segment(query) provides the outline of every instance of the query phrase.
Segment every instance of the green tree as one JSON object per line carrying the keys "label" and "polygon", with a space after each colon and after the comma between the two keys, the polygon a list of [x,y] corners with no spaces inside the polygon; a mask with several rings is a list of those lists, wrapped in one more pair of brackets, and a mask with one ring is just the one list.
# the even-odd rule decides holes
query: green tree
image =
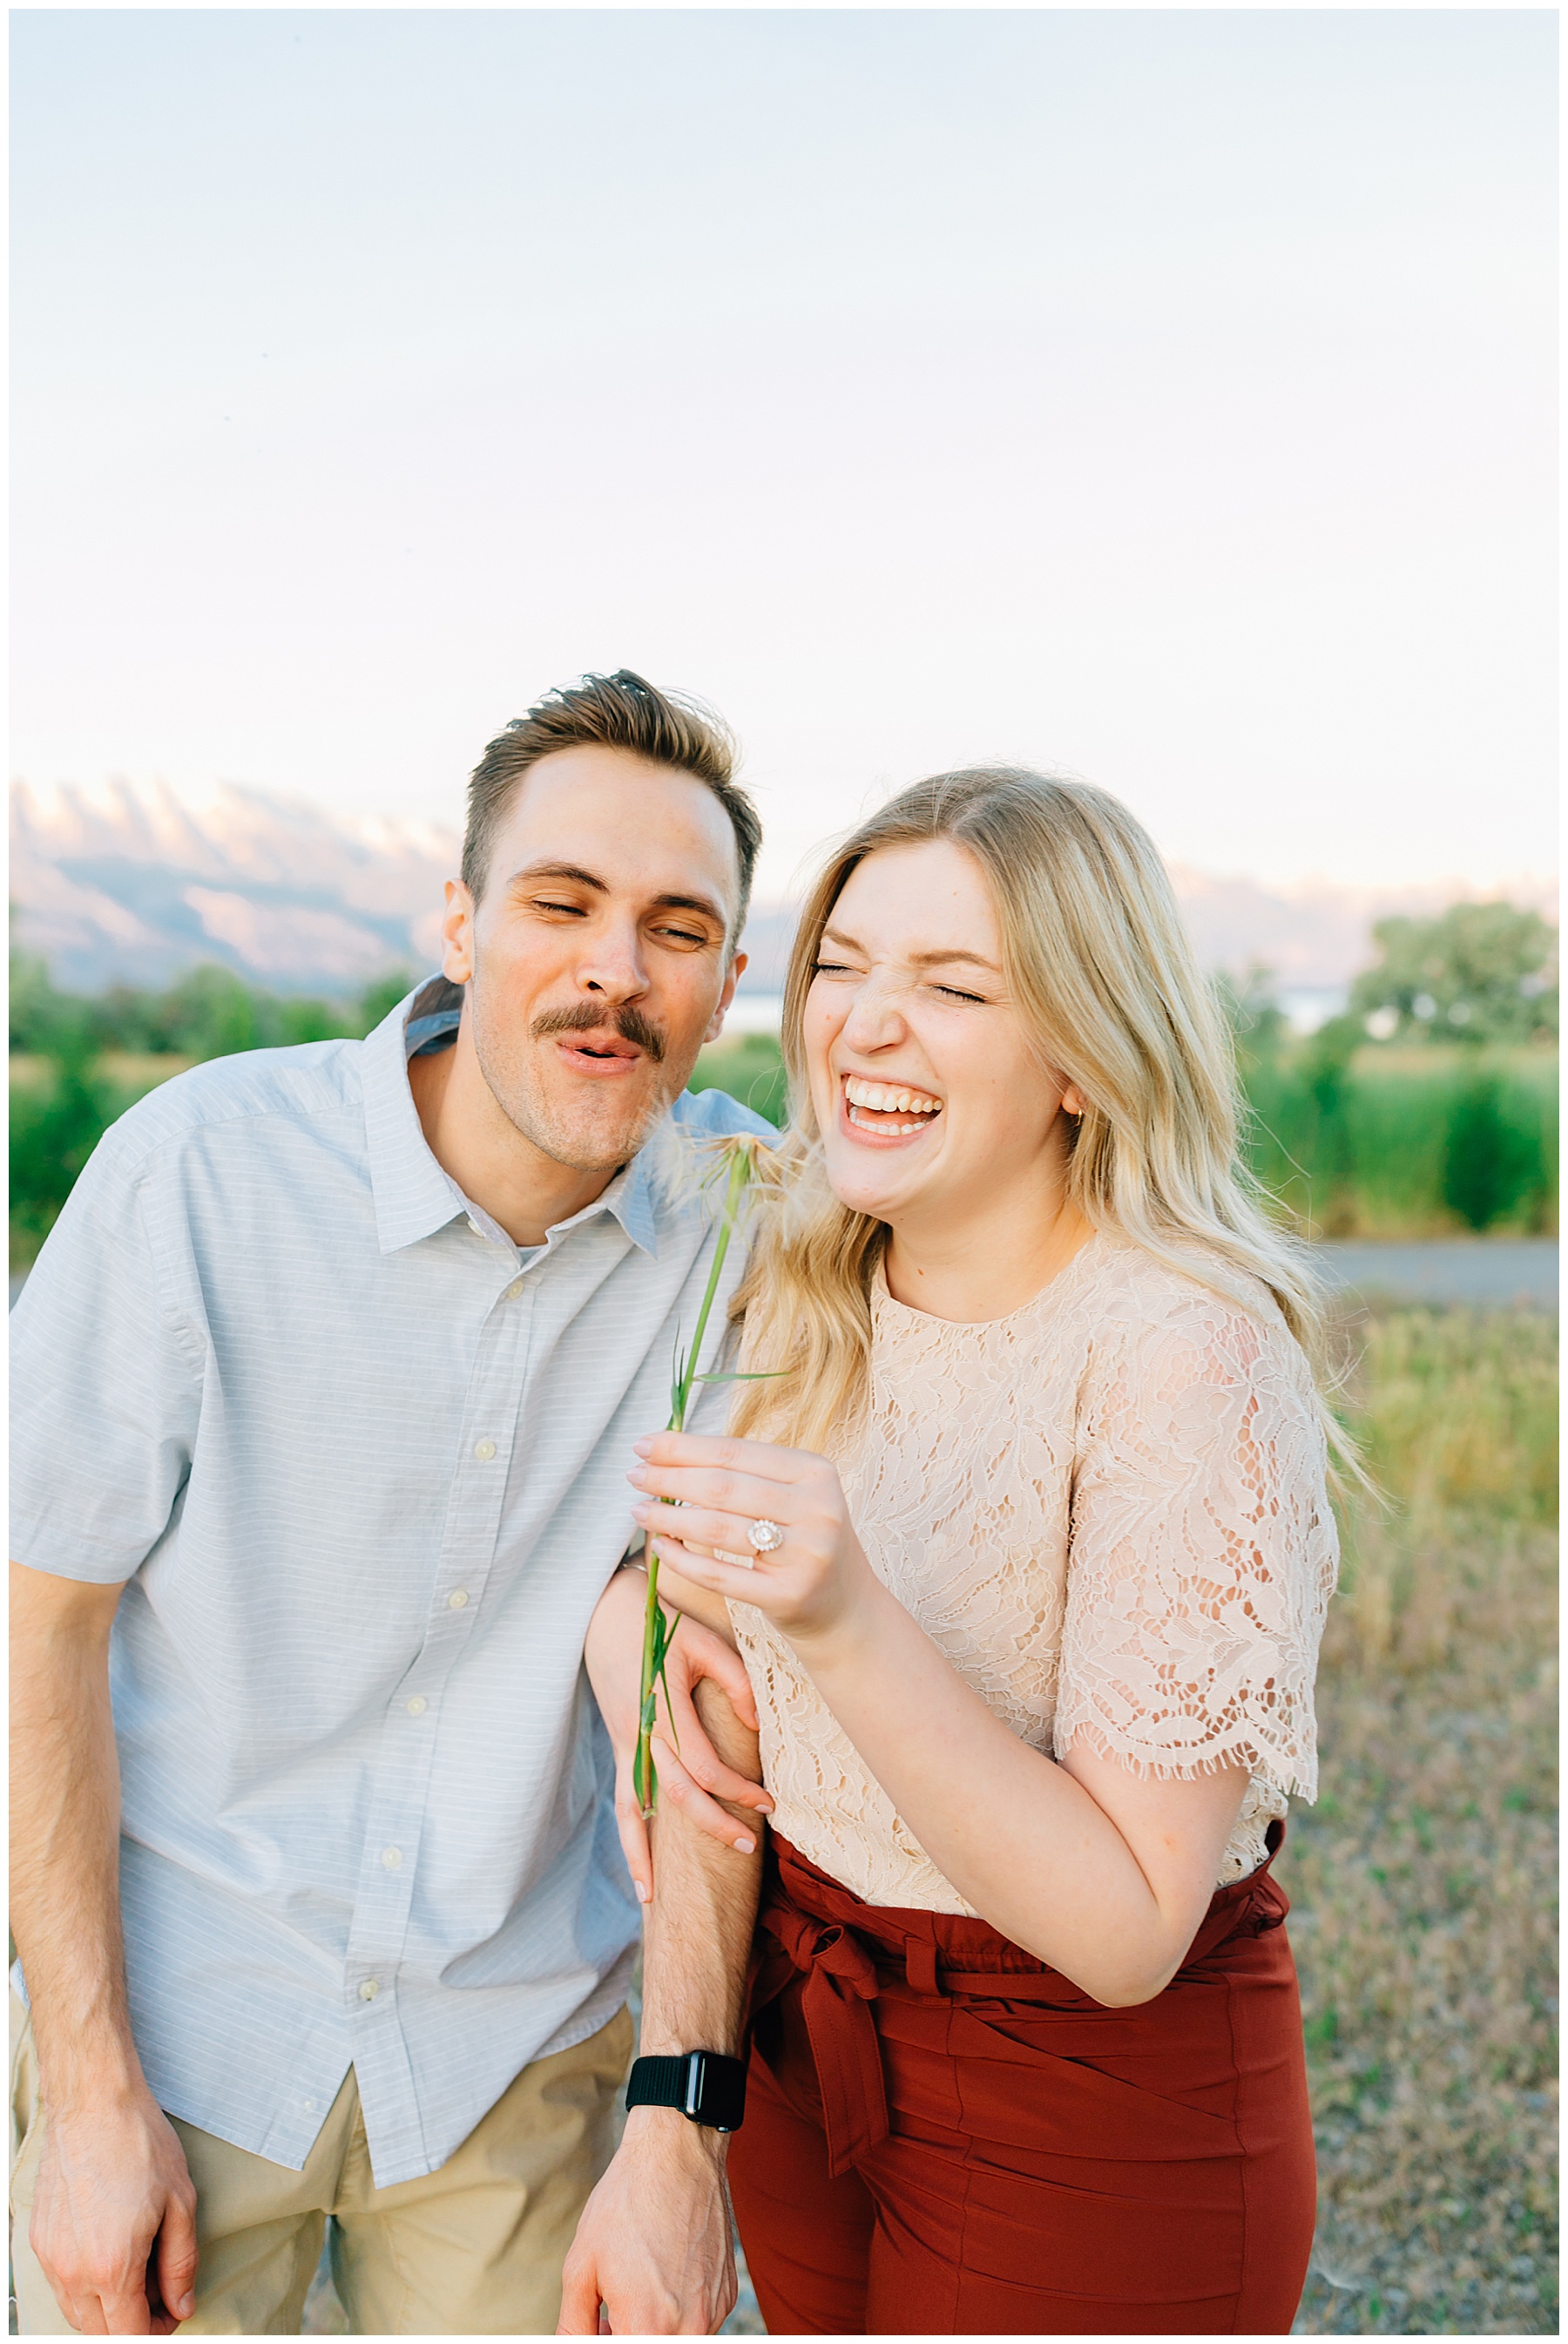
{"label": "green tree", "polygon": [[1497,902],[1453,904],[1437,919],[1389,918],[1375,924],[1372,935],[1381,953],[1378,964],[1355,979],[1350,1006],[1352,1014],[1384,1039],[1426,1036],[1478,1044],[1554,1039],[1557,1032],[1556,932],[1538,913]]}
{"label": "green tree", "polygon": [[70,1022],[70,999],[55,991],[45,959],[12,949],[9,963],[9,1048],[12,1053],[46,1053],[65,1025]]}
{"label": "green tree", "polygon": [[203,965],[190,970],[162,995],[156,1010],[156,1026],[166,1047],[183,1056],[202,1060],[259,1047],[282,1037],[280,1033],[267,1030],[279,1025],[274,998],[251,992],[235,973],[216,965]]}

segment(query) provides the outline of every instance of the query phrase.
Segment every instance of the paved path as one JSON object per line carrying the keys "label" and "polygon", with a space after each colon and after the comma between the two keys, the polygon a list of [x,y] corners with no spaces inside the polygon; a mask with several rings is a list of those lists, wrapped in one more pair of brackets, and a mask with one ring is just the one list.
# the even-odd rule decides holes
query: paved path
{"label": "paved path", "polygon": [[1555,1308],[1558,1290],[1558,1240],[1547,1238],[1514,1239],[1475,1238],[1414,1243],[1324,1241],[1314,1248],[1316,1258],[1332,1283],[1360,1294],[1406,1302],[1489,1304],[1523,1303]]}

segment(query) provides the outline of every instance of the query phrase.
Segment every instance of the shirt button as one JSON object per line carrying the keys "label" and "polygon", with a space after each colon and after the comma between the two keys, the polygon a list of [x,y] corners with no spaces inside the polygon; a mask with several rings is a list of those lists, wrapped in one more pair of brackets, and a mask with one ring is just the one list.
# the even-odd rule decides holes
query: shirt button
{"label": "shirt button", "polygon": [[306,2113],[314,2112],[316,2106],[316,2101],[312,2098],[307,2098],[301,2103]]}
{"label": "shirt button", "polygon": [[519,1298],[524,1289],[524,1281],[518,1278],[506,1290],[504,1298],[511,1299]]}
{"label": "shirt button", "polygon": [[482,1461],[488,1461],[496,1456],[496,1444],[490,1440],[482,1440],[475,1444],[473,1454],[475,1458]]}
{"label": "shirt button", "polygon": [[397,1845],[391,1845],[383,1850],[380,1860],[384,1867],[391,1872],[400,1868],[403,1860],[402,1852]]}
{"label": "shirt button", "polygon": [[367,1978],[361,1982],[357,1990],[359,1997],[362,2001],[368,2003],[376,1998],[380,1989],[379,1981],[374,1978]]}
{"label": "shirt button", "polygon": [[407,1713],[416,1717],[423,1714],[428,1705],[426,1697],[417,1694],[407,1701],[406,1707]]}
{"label": "shirt button", "polygon": [[469,1599],[467,1591],[460,1589],[452,1591],[447,1598],[448,1607],[454,1610],[460,1610],[466,1607]]}
{"label": "shirt button", "polygon": [[477,1235],[483,1236],[484,1232],[482,1227],[476,1217],[468,1216],[467,1225],[472,1232]]}

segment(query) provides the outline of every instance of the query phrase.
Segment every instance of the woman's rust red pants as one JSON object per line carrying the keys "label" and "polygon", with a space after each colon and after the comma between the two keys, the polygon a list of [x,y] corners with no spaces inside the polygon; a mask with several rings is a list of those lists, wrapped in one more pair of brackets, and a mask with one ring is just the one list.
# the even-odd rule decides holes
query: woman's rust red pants
{"label": "woman's rust red pants", "polygon": [[740,2236],[769,2333],[1287,2334],[1304,2283],[1314,2221],[1315,2174],[1297,1985],[1283,1921],[1289,1904],[1267,1868],[1216,1895],[1181,1969],[1159,1997],[1133,2009],[1104,2007],[979,1920],[868,1905],[775,1838],[759,1915],[747,2117],[730,2146],[729,2170]]}

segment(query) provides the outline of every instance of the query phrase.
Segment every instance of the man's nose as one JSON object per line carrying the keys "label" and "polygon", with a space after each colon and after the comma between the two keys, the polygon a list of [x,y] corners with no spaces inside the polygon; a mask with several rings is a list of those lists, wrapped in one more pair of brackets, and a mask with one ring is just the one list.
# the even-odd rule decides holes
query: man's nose
{"label": "man's nose", "polygon": [[648,990],[648,979],[640,935],[635,923],[608,924],[585,940],[575,975],[581,991],[618,1003],[634,998]]}

